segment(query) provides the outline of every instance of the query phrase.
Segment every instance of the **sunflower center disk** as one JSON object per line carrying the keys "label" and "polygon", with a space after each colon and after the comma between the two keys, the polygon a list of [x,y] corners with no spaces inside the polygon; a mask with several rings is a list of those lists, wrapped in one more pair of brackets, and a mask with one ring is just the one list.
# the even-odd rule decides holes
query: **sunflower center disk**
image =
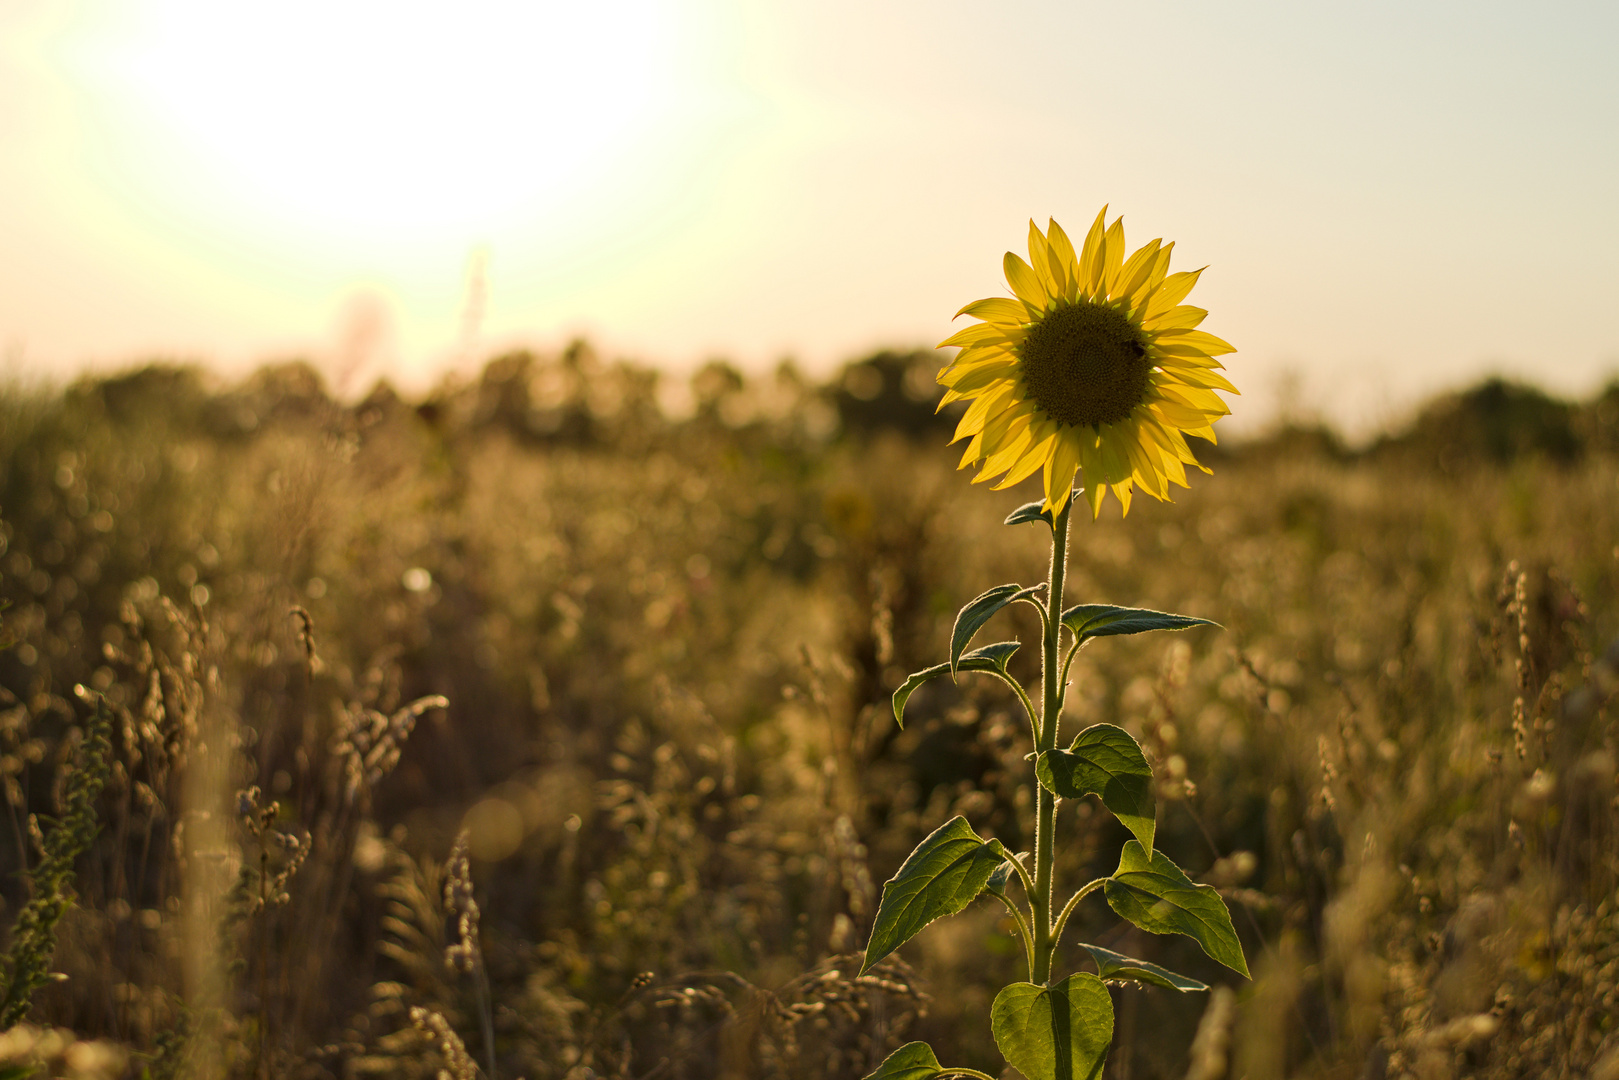
{"label": "sunflower center disk", "polygon": [[1119,310],[1082,301],[1053,309],[1028,329],[1021,348],[1022,374],[1030,395],[1051,418],[1069,425],[1098,425],[1123,421],[1146,396],[1152,368],[1143,335]]}

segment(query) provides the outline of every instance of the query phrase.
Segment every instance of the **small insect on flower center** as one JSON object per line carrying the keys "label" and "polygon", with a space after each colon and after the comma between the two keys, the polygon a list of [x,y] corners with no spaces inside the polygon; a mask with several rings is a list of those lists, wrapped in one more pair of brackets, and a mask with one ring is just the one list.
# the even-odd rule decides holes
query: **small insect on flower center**
{"label": "small insect on flower center", "polygon": [[1081,300],[1056,307],[1029,328],[1020,349],[1023,377],[1031,396],[1050,418],[1069,425],[1097,425],[1122,421],[1145,399],[1152,367],[1142,332],[1118,309]]}

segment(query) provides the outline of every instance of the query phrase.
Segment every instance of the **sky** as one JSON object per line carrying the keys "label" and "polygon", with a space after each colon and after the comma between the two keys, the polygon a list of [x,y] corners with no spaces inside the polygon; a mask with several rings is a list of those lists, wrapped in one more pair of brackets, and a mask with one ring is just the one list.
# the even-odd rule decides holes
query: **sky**
{"label": "sky", "polygon": [[1104,203],[1123,216],[1131,246],[1158,237],[1176,242],[1174,269],[1208,267],[1190,301],[1212,312],[1204,327],[1233,342],[1234,424],[1267,424],[1280,408],[1317,415],[1353,433],[1400,421],[1423,396],[1498,373],[1584,396],[1619,374],[1619,63],[1619,6],[1611,3],[1131,3],[925,0],[457,0],[284,0],[272,6],[201,0],[0,0],[0,373],[55,380],[160,359],[203,362],[235,377],[266,361],[311,358],[341,393],[360,394],[380,375],[416,391],[512,346],[551,350],[582,334],[601,351],[684,373],[717,356],[758,372],[789,356],[814,374],[880,347],[930,346],[954,331],[950,316],[970,299],[1006,293],[1000,255],[1023,247],[1031,217],[1081,235]]}

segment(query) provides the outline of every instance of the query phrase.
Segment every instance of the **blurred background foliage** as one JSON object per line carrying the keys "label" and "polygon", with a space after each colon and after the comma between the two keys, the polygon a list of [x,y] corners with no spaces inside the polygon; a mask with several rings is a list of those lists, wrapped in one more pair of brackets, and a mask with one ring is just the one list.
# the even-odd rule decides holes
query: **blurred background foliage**
{"label": "blurred background foliage", "polygon": [[[946,446],[954,417],[935,415],[934,354],[880,352],[818,384],[789,365],[755,379],[715,362],[674,393],[650,369],[599,360],[582,342],[557,355],[510,354],[416,402],[381,385],[357,404],[332,400],[311,367],[289,363],[223,387],[193,368],[155,366],[50,390],[0,391],[0,591],[7,648],[0,652],[0,898],[13,921],[86,723],[80,683],[111,703],[114,761],[54,960],[64,977],[36,995],[28,1036],[0,1036],[0,1061],[64,1060],[81,1038],[108,1075],[637,1077],[861,1077],[903,1040],[928,1038],[944,1061],[999,1072],[986,1014],[994,990],[1020,973],[1001,909],[984,902],[930,930],[867,978],[854,976],[881,884],[921,837],[956,812],[1014,848],[1027,847],[1029,736],[1008,693],[986,682],[929,683],[896,729],[887,698],[906,673],[940,659],[955,609],[989,586],[1043,575],[1041,530],[999,522],[1032,492],[972,490]],[[1158,766],[1161,847],[1231,902],[1256,978],[1244,984],[1180,940],[1144,937],[1094,903],[1077,913],[1063,963],[1078,970],[1085,939],[1230,987],[1205,996],[1121,986],[1110,1077],[1619,1076],[1615,692],[1619,671],[1619,384],[1578,405],[1498,380],[1433,403],[1402,430],[1351,450],[1326,426],[1295,425],[1201,454],[1215,469],[1174,502],[1075,526],[1069,597],[1210,616],[1226,628],[1095,643],[1078,660],[1066,730],[1105,720],[1135,732]],[[1123,830],[1081,802],[1058,871],[1071,884],[1111,871]],[[1034,682],[1034,649],[1013,670]],[[463,830],[469,861],[448,860]]]}

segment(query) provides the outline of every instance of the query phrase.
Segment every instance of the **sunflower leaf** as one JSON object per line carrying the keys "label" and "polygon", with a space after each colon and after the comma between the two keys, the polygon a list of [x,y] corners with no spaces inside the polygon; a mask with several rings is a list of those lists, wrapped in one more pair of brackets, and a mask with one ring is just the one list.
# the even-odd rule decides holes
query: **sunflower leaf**
{"label": "sunflower leaf", "polygon": [[932,1048],[925,1042],[916,1041],[901,1046],[888,1056],[875,1071],[867,1076],[864,1080],[931,1080],[946,1073],[939,1064]]}
{"label": "sunflower leaf", "polygon": [[1104,981],[1132,980],[1140,983],[1154,985],[1183,992],[1205,991],[1209,989],[1207,984],[1173,972],[1154,964],[1126,956],[1089,943],[1081,943],[1097,964],[1099,976]]}
{"label": "sunflower leaf", "polygon": [[986,890],[998,895],[1003,894],[1014,872],[1014,860],[1020,864],[1026,863],[1029,852],[1021,852],[1016,855],[1003,861],[992,873],[986,884]]}
{"label": "sunflower leaf", "polygon": [[1011,603],[1028,598],[1046,587],[1044,583],[1025,588],[1015,583],[1011,583],[992,588],[973,600],[959,611],[952,633],[949,667],[953,677],[959,669],[959,662],[966,647],[981,626],[997,612]]}
{"label": "sunflower leaf", "polygon": [[1093,1080],[1100,1075],[1113,1032],[1113,1010],[1110,995],[1100,979],[1088,973],[1079,973],[1045,987],[1025,982],[1011,983],[998,993],[991,1007],[992,1033],[1004,1058],[1029,1080]]}
{"label": "sunflower leaf", "polygon": [[1195,940],[1209,957],[1246,977],[1250,974],[1227,908],[1214,887],[1192,883],[1182,870],[1159,851],[1149,855],[1139,842],[1132,840],[1124,845],[1118,870],[1105,883],[1105,896],[1115,913],[1142,929],[1155,934],[1180,933]]}
{"label": "sunflower leaf", "polygon": [[1043,521],[1049,526],[1053,526],[1053,517],[1048,510],[1043,509],[1043,501],[1035,501],[1022,505],[1007,516],[1003,524],[1008,525],[1013,525],[1038,521]]}
{"label": "sunflower leaf", "polygon": [[1155,803],[1152,788],[1152,771],[1138,743],[1127,731],[1112,724],[1095,724],[1081,731],[1068,749],[1054,749],[1040,754],[1035,772],[1042,786],[1064,799],[1076,799],[1092,793],[1099,796],[1104,804],[1136,837],[1150,856],[1155,830]]}
{"label": "sunflower leaf", "polygon": [[1200,625],[1220,626],[1210,620],[1146,609],[1097,604],[1086,604],[1073,606],[1062,613],[1062,624],[1074,634],[1078,642],[1095,637],[1133,634],[1156,630],[1181,630]]}
{"label": "sunflower leaf", "polygon": [[[956,671],[995,672],[1006,676],[1009,659],[1020,647],[1022,643],[1015,641],[1007,641],[985,646],[970,652],[960,658]],[[903,714],[906,703],[915,690],[929,680],[950,673],[950,665],[945,662],[911,674],[894,693],[892,701],[896,722],[903,729]]]}
{"label": "sunflower leaf", "polygon": [[960,911],[982,892],[991,876],[1006,857],[1005,848],[996,840],[985,841],[974,832],[963,816],[957,816],[938,828],[918,845],[891,880],[885,883],[882,898],[861,969],[861,975],[934,920]]}

